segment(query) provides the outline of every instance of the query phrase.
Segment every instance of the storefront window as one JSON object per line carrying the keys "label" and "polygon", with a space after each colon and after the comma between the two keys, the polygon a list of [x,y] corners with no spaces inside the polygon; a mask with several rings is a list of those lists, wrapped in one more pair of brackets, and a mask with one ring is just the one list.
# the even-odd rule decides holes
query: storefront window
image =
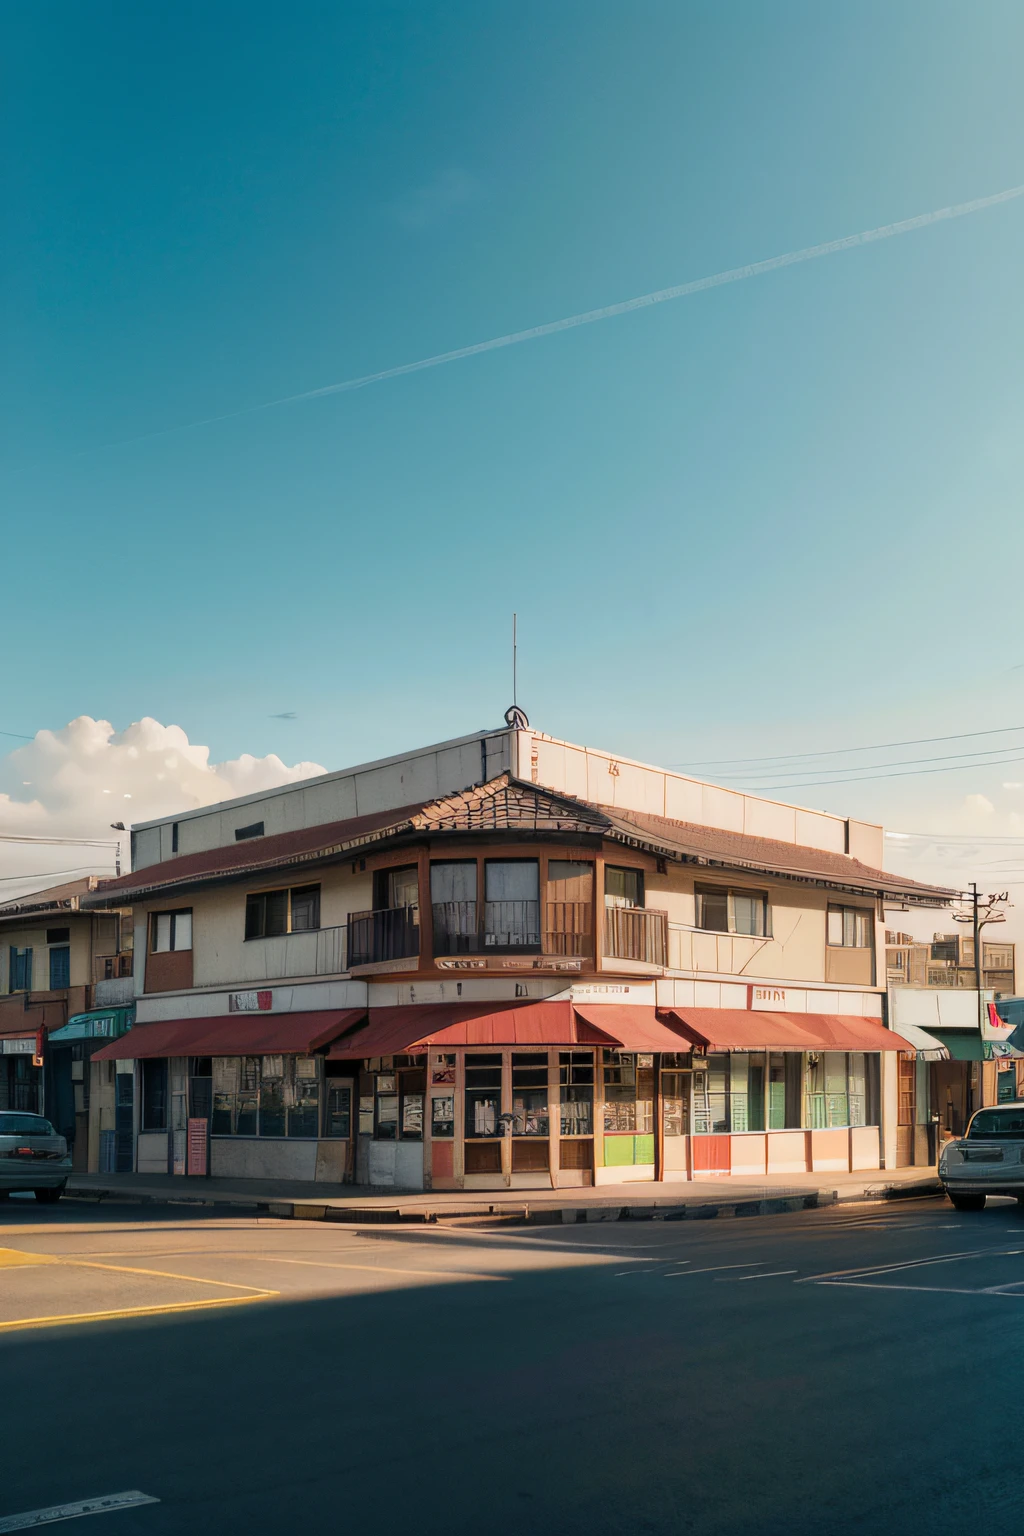
{"label": "storefront window", "polygon": [[143,1059],[142,1064],[142,1107],[141,1130],[146,1131],[162,1131],[167,1129],[167,1099],[168,1065],[166,1059]]}
{"label": "storefront window", "polygon": [[270,1056],[213,1058],[213,1099],[212,1134],[246,1137],[315,1139],[319,1133],[320,1095],[320,1065],[316,1057]]}
{"label": "storefront window", "polygon": [[[839,1128],[877,1123],[876,1061],[864,1053],[816,1052],[805,1056],[805,1124],[810,1129]],[[917,1075],[915,1061],[901,1062],[899,1069],[899,1124],[913,1125],[917,1117],[916,1095]]]}
{"label": "storefront window", "polygon": [[431,1104],[431,1120],[432,1138],[437,1139],[446,1139],[454,1137],[455,1105],[455,1094],[432,1095]]}
{"label": "storefront window", "polygon": [[[851,1126],[863,1126],[868,1123],[867,1116],[868,1084],[866,1058],[865,1053],[860,1052],[849,1055],[849,1106]],[[922,1063],[927,1068],[928,1063]]]}
{"label": "storefront window", "polygon": [[[694,1072],[693,1129],[696,1134],[721,1134],[765,1131],[765,1084],[766,1058],[764,1053],[733,1052],[713,1055],[708,1058],[706,1067]],[[772,1081],[771,1120],[774,1127],[776,1115],[780,1118],[785,1114],[785,1070],[780,1058],[772,1056]],[[776,1086],[774,1079],[776,1070],[783,1076]]]}
{"label": "storefront window", "polygon": [[801,1107],[802,1055],[797,1052],[774,1052],[769,1054],[769,1120],[768,1129],[800,1129],[802,1124]]}
{"label": "storefront window", "polygon": [[605,1050],[603,1054],[604,1106],[604,1129],[605,1133],[628,1132],[647,1134],[653,1131],[653,1108],[654,1092],[653,1055],[643,1055]]}
{"label": "storefront window", "polygon": [[512,1135],[519,1137],[528,1136],[548,1138],[549,1133],[548,1096],[547,1081],[548,1069],[546,1052],[533,1053],[517,1053],[512,1056]]}
{"label": "storefront window", "polygon": [[351,1133],[352,1097],[352,1084],[347,1082],[328,1081],[326,1085],[326,1108],[324,1133],[327,1138],[349,1139]]}
{"label": "storefront window", "polygon": [[663,1132],[666,1137],[679,1137],[689,1134],[689,1097],[691,1074],[676,1070],[663,1070],[661,1079],[662,1097]]}
{"label": "storefront window", "polygon": [[465,1064],[465,1107],[465,1139],[498,1137],[501,1133],[499,1118],[501,1111],[502,1062],[501,1055],[492,1054],[467,1054]]}
{"label": "storefront window", "polygon": [[606,1050],[603,1052],[604,1120],[603,1128],[606,1133],[625,1132],[636,1132],[636,1059],[634,1055]]}
{"label": "storefront window", "polygon": [[560,1110],[560,1133],[563,1137],[578,1136],[589,1136],[593,1134],[594,1059],[592,1051],[564,1051],[559,1053]]}

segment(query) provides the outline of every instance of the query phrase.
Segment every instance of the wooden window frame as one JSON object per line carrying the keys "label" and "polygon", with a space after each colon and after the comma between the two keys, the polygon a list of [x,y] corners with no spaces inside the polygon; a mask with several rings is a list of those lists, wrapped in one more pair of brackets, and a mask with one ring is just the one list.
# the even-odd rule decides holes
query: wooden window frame
{"label": "wooden window frame", "polygon": [[[829,901],[826,910],[826,948],[838,949],[868,950],[874,953],[875,947],[875,908]],[[867,920],[868,943],[864,944],[845,944],[845,914],[848,912],[865,916]],[[834,912],[843,915],[844,940],[837,944],[829,938],[829,919]]]}
{"label": "wooden window frame", "polygon": [[[322,886],[320,882],[311,882],[299,886],[277,887],[246,892],[243,938],[244,943],[262,941],[268,938],[279,938],[289,936],[295,933],[319,932],[322,926],[321,915]],[[282,894],[286,894],[286,928],[282,934],[268,934],[264,931],[249,935],[248,930],[248,915],[250,901]],[[293,896],[297,893],[306,893],[315,890],[317,894],[316,925],[296,930],[293,926]],[[265,931],[266,911],[265,905],[263,909],[262,926]]]}
{"label": "wooden window frame", "polygon": [[[149,913],[149,954],[182,953],[191,952],[193,948],[194,929],[190,922],[190,940],[187,949],[183,946],[179,948],[175,943],[177,916],[186,915],[192,920],[193,908],[187,907],[178,909],[163,909]],[[167,950],[156,949],[157,924],[160,917],[171,917],[171,943]]]}
{"label": "wooden window frame", "polygon": [[[694,889],[695,908],[694,913],[694,931],[728,935],[735,938],[769,939],[773,937],[772,908],[769,891],[762,887],[749,887],[731,884],[727,885],[701,881],[695,882]],[[753,897],[761,899],[763,914],[763,932],[759,934],[744,934],[734,926],[733,900],[736,896]],[[705,926],[701,921],[701,903],[704,896],[725,894],[727,913],[727,927],[723,929]]]}

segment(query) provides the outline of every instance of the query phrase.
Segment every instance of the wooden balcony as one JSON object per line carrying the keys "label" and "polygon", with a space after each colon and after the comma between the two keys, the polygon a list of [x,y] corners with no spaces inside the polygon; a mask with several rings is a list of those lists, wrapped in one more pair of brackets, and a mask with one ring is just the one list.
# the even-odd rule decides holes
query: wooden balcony
{"label": "wooden balcony", "polygon": [[634,907],[614,906],[605,910],[604,958],[631,961],[654,967],[663,967],[667,964],[668,942],[668,913],[663,911]]}
{"label": "wooden balcony", "polygon": [[348,946],[349,968],[418,957],[420,946],[419,911],[415,905],[388,909],[380,909],[350,914],[348,925]]}
{"label": "wooden balcony", "polygon": [[544,901],[544,918],[542,940],[543,953],[560,956],[583,957],[592,957],[594,952],[592,925],[592,904],[588,901],[559,901]]}
{"label": "wooden balcony", "polygon": [[432,907],[434,952],[436,956],[493,954],[537,953],[541,952],[540,903],[532,900],[508,901],[457,901],[434,903]]}

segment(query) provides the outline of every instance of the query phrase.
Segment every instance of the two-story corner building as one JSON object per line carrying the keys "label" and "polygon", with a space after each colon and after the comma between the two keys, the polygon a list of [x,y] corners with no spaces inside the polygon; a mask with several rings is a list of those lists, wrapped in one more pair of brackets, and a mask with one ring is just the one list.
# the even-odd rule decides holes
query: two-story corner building
{"label": "two-story corner building", "polygon": [[89,1076],[86,1065],[92,1050],[129,1027],[134,1009],[134,986],[131,978],[133,927],[128,909],[86,910],[82,901],[102,888],[103,880],[92,876],[34,892],[0,906],[0,1107],[47,1114],[71,1145],[76,1167],[86,1168]]}
{"label": "two-story corner building", "polygon": [[735,1172],[749,1175],[895,1166],[897,1056],[914,1048],[884,1026],[884,902],[942,907],[953,894],[881,871],[882,829],[745,795],[516,728],[478,735],[135,828],[132,872],[89,898],[96,910],[131,902],[135,913],[136,1027],[93,1056],[97,1160],[107,1170],[133,1145],[136,1171],[317,1179],[409,1188],[550,1187]]}

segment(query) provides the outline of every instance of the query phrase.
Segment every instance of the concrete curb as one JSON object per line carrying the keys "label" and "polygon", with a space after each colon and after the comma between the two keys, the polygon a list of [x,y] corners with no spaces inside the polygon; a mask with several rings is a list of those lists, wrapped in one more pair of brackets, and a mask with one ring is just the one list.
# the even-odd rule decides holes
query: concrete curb
{"label": "concrete curb", "polygon": [[743,1218],[825,1208],[838,1204],[876,1203],[941,1194],[942,1187],[936,1176],[910,1184],[877,1184],[846,1196],[833,1189],[783,1193],[776,1196],[667,1204],[645,1201],[599,1205],[503,1204],[484,1209],[477,1205],[458,1208],[414,1206],[372,1207],[330,1204],[313,1200],[265,1200],[233,1195],[172,1195],[166,1192],[123,1192],[116,1188],[67,1189],[65,1198],[84,1202],[193,1207],[224,1207],[285,1219],[335,1222],[359,1227],[400,1224],[471,1226],[522,1225],[550,1225],[631,1220],[682,1221]]}

